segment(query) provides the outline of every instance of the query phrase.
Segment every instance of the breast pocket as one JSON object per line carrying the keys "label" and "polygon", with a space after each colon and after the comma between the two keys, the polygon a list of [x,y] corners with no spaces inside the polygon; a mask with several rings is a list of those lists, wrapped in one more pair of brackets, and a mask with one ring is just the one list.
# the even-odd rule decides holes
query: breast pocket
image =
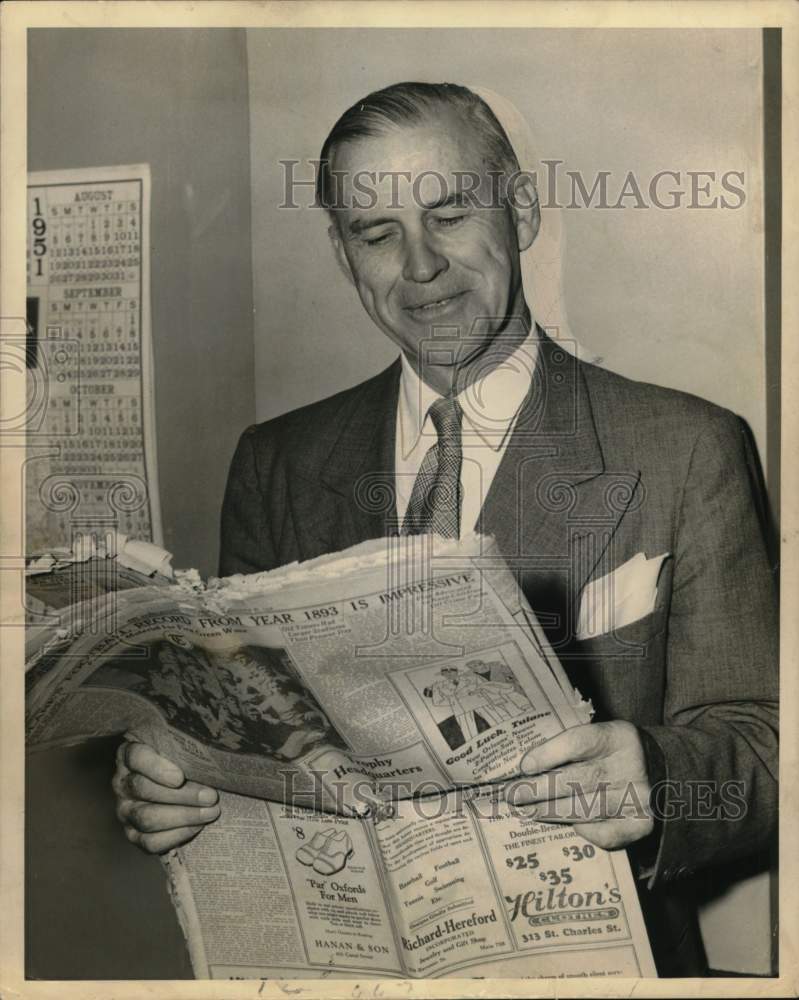
{"label": "breast pocket", "polygon": [[574,641],[574,652],[579,655],[601,658],[618,656],[635,657],[643,657],[647,655],[647,650],[663,636],[667,628],[670,603],[673,569],[673,559],[668,559],[663,565],[658,580],[654,607],[651,612],[628,624],[617,627],[593,637]]}
{"label": "breast pocket", "polygon": [[597,719],[625,719],[641,724],[656,724],[661,721],[665,679],[668,624],[671,590],[671,565],[666,565],[661,574],[655,606],[652,612],[633,622],[593,637],[573,641],[565,662],[570,677],[577,688],[593,702]]}
{"label": "breast pocket", "polygon": [[597,636],[575,641],[569,656],[585,659],[604,660],[615,658],[642,659],[648,655],[651,646],[659,641],[666,631],[667,619],[667,611],[665,607],[661,608],[656,607],[653,612],[636,621]]}

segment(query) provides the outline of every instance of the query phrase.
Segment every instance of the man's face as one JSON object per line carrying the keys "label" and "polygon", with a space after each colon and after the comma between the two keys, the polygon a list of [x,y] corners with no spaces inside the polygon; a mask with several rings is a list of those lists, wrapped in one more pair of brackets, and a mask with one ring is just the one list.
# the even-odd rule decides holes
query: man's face
{"label": "man's face", "polygon": [[[441,110],[434,121],[393,129],[383,135],[343,144],[335,153],[333,165],[344,207],[338,210],[331,233],[340,262],[351,278],[369,315],[385,334],[400,347],[420,374],[427,364],[458,367],[485,351],[509,316],[521,317],[525,311],[518,254],[533,242],[537,226],[537,214],[498,204],[497,181],[489,176],[482,141],[473,128],[448,110]],[[472,186],[473,194],[457,197]]]}

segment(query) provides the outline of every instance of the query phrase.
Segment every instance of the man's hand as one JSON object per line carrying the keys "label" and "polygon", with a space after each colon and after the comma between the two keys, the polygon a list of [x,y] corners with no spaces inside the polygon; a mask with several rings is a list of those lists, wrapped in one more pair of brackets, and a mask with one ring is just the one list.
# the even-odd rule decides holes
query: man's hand
{"label": "man's hand", "polygon": [[578,834],[599,847],[613,849],[624,847],[648,835],[653,829],[654,823],[649,806],[650,786],[642,744],[636,727],[628,722],[615,721],[577,726],[567,730],[528,752],[520,762],[521,778],[510,780],[507,799],[512,805],[530,807],[523,810],[544,822],[572,824]]}
{"label": "man's hand", "polygon": [[221,813],[216,790],[194,782],[187,782],[180,768],[145,744],[126,740],[120,745],[117,755],[117,766],[112,784],[117,800],[117,816],[122,823],[128,839],[149,853],[159,854],[182,845],[190,840],[207,824],[217,819]]}

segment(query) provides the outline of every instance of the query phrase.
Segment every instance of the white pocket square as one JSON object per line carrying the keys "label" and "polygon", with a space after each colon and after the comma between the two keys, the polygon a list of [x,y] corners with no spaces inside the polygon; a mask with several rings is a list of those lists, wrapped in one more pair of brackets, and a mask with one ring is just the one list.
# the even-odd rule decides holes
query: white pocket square
{"label": "white pocket square", "polygon": [[661,568],[669,553],[647,558],[642,551],[612,572],[586,585],[581,596],[576,637],[579,641],[614,631],[646,616],[654,610],[657,593],[657,583]]}

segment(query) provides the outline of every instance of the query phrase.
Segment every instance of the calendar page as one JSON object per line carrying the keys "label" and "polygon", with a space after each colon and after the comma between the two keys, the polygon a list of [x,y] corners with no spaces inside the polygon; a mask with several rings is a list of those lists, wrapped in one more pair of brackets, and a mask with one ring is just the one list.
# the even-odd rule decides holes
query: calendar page
{"label": "calendar page", "polygon": [[28,174],[27,308],[28,444],[26,471],[27,534],[26,551],[30,554],[71,543],[74,533],[114,528],[130,537],[162,543],[157,476],[149,299],[149,245],[150,178],[148,165],[78,169]]}

